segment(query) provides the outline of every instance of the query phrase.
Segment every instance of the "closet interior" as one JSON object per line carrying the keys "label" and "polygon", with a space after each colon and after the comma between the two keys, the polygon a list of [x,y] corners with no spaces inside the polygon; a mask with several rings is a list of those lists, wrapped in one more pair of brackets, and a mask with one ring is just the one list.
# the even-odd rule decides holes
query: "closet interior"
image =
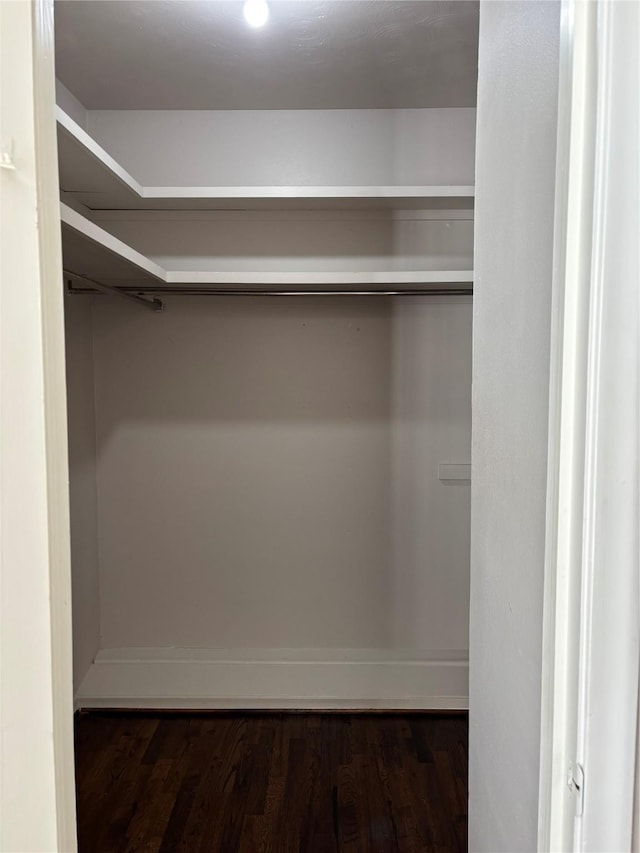
{"label": "closet interior", "polygon": [[56,2],[58,140],[66,318],[75,699],[77,708],[461,709],[468,704],[468,650],[472,299],[477,3],[297,2],[271,2],[269,22],[262,30],[247,27],[240,2],[120,3]]}

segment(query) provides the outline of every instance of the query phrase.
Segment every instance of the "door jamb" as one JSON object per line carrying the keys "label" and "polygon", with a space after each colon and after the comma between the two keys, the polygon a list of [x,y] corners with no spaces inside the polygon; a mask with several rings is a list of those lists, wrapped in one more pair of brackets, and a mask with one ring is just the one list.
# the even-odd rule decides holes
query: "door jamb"
{"label": "door jamb", "polygon": [[33,77],[40,273],[45,424],[50,598],[54,763],[58,850],[71,853],[77,849],[76,806],[73,729],[73,655],[72,646],[69,482],[64,319],[64,302],[59,195],[54,57],[55,53],[53,0],[32,0]]}
{"label": "door jamb", "polygon": [[562,1],[562,10],[555,227],[544,610],[538,850],[543,851],[630,849],[634,781],[635,729],[638,686],[638,316],[638,210],[640,203],[636,145],[640,142],[636,86],[640,81],[637,48],[640,15],[636,3]]}

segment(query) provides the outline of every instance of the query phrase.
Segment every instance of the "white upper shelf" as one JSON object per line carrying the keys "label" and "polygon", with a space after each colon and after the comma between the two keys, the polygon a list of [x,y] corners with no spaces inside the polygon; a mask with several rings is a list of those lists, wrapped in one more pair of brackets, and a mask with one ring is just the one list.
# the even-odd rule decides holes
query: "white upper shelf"
{"label": "white upper shelf", "polygon": [[472,210],[474,203],[474,186],[217,186],[210,187],[198,186],[176,187],[143,186],[112,157],[85,131],[58,106],[57,106],[59,167],[61,191],[92,210],[117,209],[349,209],[367,208]]}
{"label": "white upper shelf", "polygon": [[458,285],[461,290],[471,291],[473,278],[472,270],[419,270],[399,271],[395,270],[351,271],[270,271],[266,272],[205,270],[191,271],[167,270],[61,202],[61,210],[64,262],[65,270],[111,286],[156,287],[161,291],[163,286],[204,285],[223,287],[232,290],[255,287],[261,288],[272,287],[328,287],[340,290],[363,287],[371,289],[400,291],[414,288],[439,290],[442,286]]}

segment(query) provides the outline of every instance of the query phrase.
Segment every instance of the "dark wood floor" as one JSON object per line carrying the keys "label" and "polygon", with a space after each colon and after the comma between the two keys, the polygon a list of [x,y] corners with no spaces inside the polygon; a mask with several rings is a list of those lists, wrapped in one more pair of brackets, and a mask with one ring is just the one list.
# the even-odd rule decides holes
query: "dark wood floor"
{"label": "dark wood floor", "polygon": [[463,716],[356,714],[221,714],[173,715],[87,713],[76,718],[78,816],[80,853],[105,853],[109,851],[160,851],[164,853],[299,853],[416,853],[424,851],[466,851],[467,771],[468,720]]}

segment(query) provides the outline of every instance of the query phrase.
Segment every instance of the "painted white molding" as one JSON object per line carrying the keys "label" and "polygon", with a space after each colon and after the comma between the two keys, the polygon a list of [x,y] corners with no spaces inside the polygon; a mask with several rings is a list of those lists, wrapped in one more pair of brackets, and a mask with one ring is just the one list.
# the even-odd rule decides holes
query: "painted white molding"
{"label": "painted white molding", "polygon": [[[640,119],[638,110],[640,10],[637,3],[583,3],[566,0],[563,6],[563,82],[559,130],[554,293],[555,336],[552,363],[543,679],[541,772],[538,850],[594,851],[631,849],[639,653],[638,527],[639,503],[639,374],[638,330],[640,259],[637,246],[640,200],[637,151],[640,144]],[[581,791],[566,783],[576,763],[585,772]]]}
{"label": "painted white molding", "polygon": [[35,0],[31,3],[0,3],[0,122],[4,139],[13,154],[13,168],[0,170],[1,262],[2,287],[0,304],[1,386],[0,425],[0,512],[2,547],[0,553],[2,673],[0,710],[2,715],[0,759],[0,850],[5,851],[76,851],[73,745],[68,481],[60,229],[55,135],[53,58],[54,54],[53,0]]}
{"label": "painted white molding", "polygon": [[575,801],[566,779],[575,754],[581,547],[580,510],[583,497],[584,449],[584,372],[587,301],[584,294],[583,259],[590,255],[590,232],[582,222],[581,207],[588,203],[590,188],[586,179],[592,154],[589,144],[593,119],[592,98],[595,91],[588,69],[593,37],[592,5],[563,0],[561,24],[553,284],[552,291],[548,459],[541,704],[541,739],[538,838],[538,851],[561,851],[573,849]]}
{"label": "painted white molding", "polygon": [[468,708],[468,654],[464,651],[446,650],[429,653],[403,650],[303,649],[222,650],[196,649],[102,649],[76,694],[76,708],[285,709],[314,709],[319,710],[378,709],[455,710]]}
{"label": "painted white molding", "polygon": [[40,256],[42,333],[48,520],[51,628],[51,652],[57,824],[58,848],[62,851],[75,851],[77,845],[73,713],[73,674],[69,481],[64,296],[60,283],[62,276],[62,255],[59,206],[57,202],[59,182],[57,157],[55,116],[56,102],[54,0],[36,0],[32,5],[34,50],[33,55],[35,139],[36,144],[37,224]]}
{"label": "painted white molding", "polygon": [[640,483],[639,450],[640,422],[640,253],[637,246],[640,229],[640,58],[640,7],[639,3],[599,2],[597,6],[597,115],[594,141],[595,157],[589,299],[590,304],[586,410],[585,483],[578,718],[577,761],[585,768],[584,817],[577,822],[576,847],[580,851],[631,850],[634,792],[636,781],[635,753],[640,657],[640,557],[639,553]]}
{"label": "painted white molding", "polygon": [[432,186],[143,186],[58,105],[57,111],[59,156],[62,190],[91,209],[164,209],[211,207],[228,209],[315,208],[448,208],[472,210],[475,187],[442,185]]}

